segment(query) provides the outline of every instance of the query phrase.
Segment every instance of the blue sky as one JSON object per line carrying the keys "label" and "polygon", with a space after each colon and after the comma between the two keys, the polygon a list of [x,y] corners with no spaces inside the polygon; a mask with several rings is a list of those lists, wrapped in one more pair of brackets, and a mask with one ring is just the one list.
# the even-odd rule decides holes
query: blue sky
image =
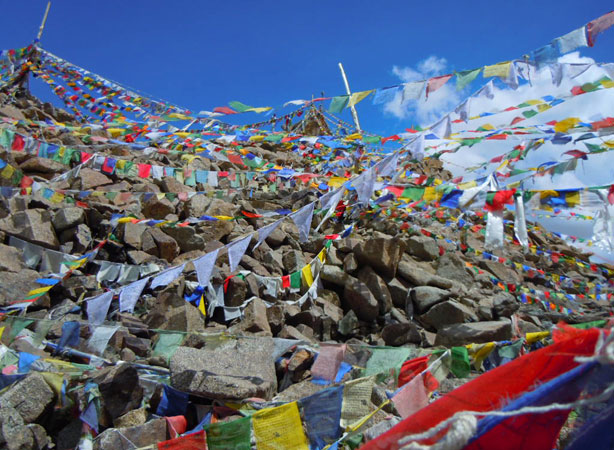
{"label": "blue sky", "polygon": [[[89,2],[70,0],[56,0],[52,6],[42,43],[46,49],[74,63],[121,83],[196,111],[209,110],[235,99],[254,106],[277,106],[288,100],[345,94],[337,63],[343,61],[354,92],[397,84],[408,69],[420,72],[432,67],[442,73],[477,67],[519,57],[611,10],[613,3],[602,0],[580,1],[522,1],[508,2],[476,1],[471,2],[343,1],[282,2],[260,1],[209,2],[178,0],[167,2],[150,0]],[[44,0],[3,1],[0,22],[0,48],[12,48],[27,45],[35,36],[46,4]],[[384,135],[400,132],[413,123],[423,122],[429,118],[406,114],[401,118],[373,105],[367,98],[358,108],[363,128]],[[595,48],[583,50],[581,54],[606,63],[614,41],[614,29],[600,35]],[[248,112],[235,120],[246,123],[259,121],[261,116]],[[351,120],[347,109],[341,118]]]}

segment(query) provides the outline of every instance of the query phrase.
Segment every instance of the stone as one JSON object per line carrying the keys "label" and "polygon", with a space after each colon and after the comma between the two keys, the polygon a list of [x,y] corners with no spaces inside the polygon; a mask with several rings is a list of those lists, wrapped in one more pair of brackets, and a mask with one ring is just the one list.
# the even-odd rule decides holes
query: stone
{"label": "stone", "polygon": [[27,173],[36,172],[34,173],[50,174],[61,173],[66,171],[66,166],[59,162],[46,158],[36,157],[32,157],[23,162],[19,165],[20,169]]}
{"label": "stone", "polygon": [[359,265],[358,261],[353,253],[348,253],[343,260],[343,271],[349,274],[354,274],[358,269]]}
{"label": "stone", "polygon": [[435,305],[449,298],[451,294],[449,291],[430,286],[419,286],[410,290],[410,298],[413,304],[414,308],[418,314],[423,314]]}
{"label": "stone", "polygon": [[113,366],[100,370],[92,379],[98,386],[101,397],[101,405],[112,421],[130,411],[140,407],[143,396],[143,388],[140,383],[138,373],[134,366],[127,364],[122,364],[117,366]]}
{"label": "stone", "polygon": [[439,247],[436,241],[431,237],[420,235],[410,236],[405,242],[406,246],[405,251],[411,255],[423,260],[430,261],[437,259],[439,256]]}
{"label": "stone", "polygon": [[59,242],[51,222],[51,215],[48,210],[38,209],[29,209],[25,211],[20,211],[0,220],[0,231],[17,237],[32,243],[40,245],[44,247],[56,250],[59,248]]}
{"label": "stone", "polygon": [[456,324],[445,326],[438,330],[435,345],[452,346],[456,346],[474,343],[485,343],[493,341],[498,341],[509,340],[513,337],[511,320],[507,319],[496,321],[477,322],[462,324]]}
{"label": "stone", "polygon": [[244,311],[244,317],[238,325],[240,330],[265,336],[272,336],[271,328],[270,327],[267,316],[267,307],[263,300],[255,297],[247,306]]}
{"label": "stone", "polygon": [[370,266],[365,266],[359,271],[358,278],[365,283],[379,304],[379,315],[383,315],[390,311],[392,307],[392,297],[384,280],[380,277],[377,274]]}
{"label": "stone", "polygon": [[146,218],[160,220],[165,219],[166,216],[170,214],[174,214],[175,209],[171,202],[165,197],[159,200],[155,194],[147,201],[143,203],[141,212]]}
{"label": "stone", "polygon": [[350,309],[355,312],[358,319],[368,322],[373,321],[379,314],[380,307],[377,301],[365,283],[356,279],[350,279],[345,285],[343,298],[342,302],[344,306],[344,309]]}
{"label": "stone", "polygon": [[4,406],[9,406],[15,409],[23,419],[25,423],[32,423],[38,421],[47,412],[52,408],[55,395],[53,391],[48,385],[40,373],[32,372],[23,379],[18,382],[0,396],[0,404]]}
{"label": "stone", "polygon": [[52,221],[53,226],[56,232],[57,233],[76,226],[85,222],[85,213],[83,208],[75,207],[67,207],[59,210],[54,214]]}
{"label": "stone", "polygon": [[[143,239],[146,239],[146,235],[150,237],[155,245],[156,251],[155,255],[171,263],[179,254],[180,250],[178,243],[170,236],[166,234],[159,228],[152,227],[145,231]],[[144,249],[147,253],[154,254],[151,244],[149,244],[150,252]]]}
{"label": "stone", "polygon": [[358,330],[359,326],[358,317],[357,319],[356,313],[351,309],[343,318],[338,325],[338,330],[341,335],[348,336],[354,334]]}
{"label": "stone", "polygon": [[506,283],[518,283],[522,282],[522,276],[516,272],[516,270],[501,263],[490,260],[483,259],[479,261],[479,267],[490,273],[499,279]]}
{"label": "stone", "polygon": [[114,426],[117,428],[126,428],[145,424],[147,421],[147,410],[144,408],[140,408],[131,411],[117,418],[114,422]]}
{"label": "stone", "polygon": [[[0,271],[19,272],[24,269],[26,269],[26,265],[23,261],[23,254],[21,250],[17,248],[8,245],[0,244]],[[2,291],[2,287],[0,285],[0,292]]]}
{"label": "stone", "polygon": [[81,190],[90,190],[100,186],[111,184],[113,181],[103,174],[97,171],[87,168],[82,168],[79,173],[81,184]]}
{"label": "stone", "polygon": [[427,326],[437,330],[446,325],[469,322],[478,322],[478,316],[468,307],[454,300],[447,300],[433,306],[424,314],[419,317],[420,322]]}
{"label": "stone", "polygon": [[[144,424],[123,428],[109,428],[98,435],[93,442],[93,448],[96,450],[113,449],[140,448],[154,445],[167,439],[167,424],[165,418],[157,418],[149,421]],[[125,441],[128,440],[129,444]]]}
{"label": "stone", "polygon": [[184,207],[183,209],[186,217],[200,217],[205,214],[205,212],[210,205],[211,201],[207,196],[203,195],[195,195],[184,203]]}
{"label": "stone", "polygon": [[171,385],[179,390],[208,398],[240,400],[251,397],[255,397],[271,400],[277,389],[277,381],[273,356],[274,344],[272,338],[259,338],[257,339],[230,339],[213,348],[198,349],[183,347],[179,347],[170,360]]}
{"label": "stone", "polygon": [[298,250],[291,249],[283,254],[282,259],[284,269],[287,273],[291,273],[302,270],[302,269],[306,264],[306,262],[302,252]]}
{"label": "stone", "polygon": [[411,343],[420,344],[422,339],[418,327],[413,323],[396,323],[384,326],[381,332],[381,335],[386,345],[393,346],[399,346]]}
{"label": "stone", "polygon": [[473,282],[473,274],[467,271],[465,263],[455,252],[447,252],[439,259],[436,273],[441,277],[456,281],[469,287]]}
{"label": "stone", "polygon": [[180,248],[181,252],[188,252],[194,250],[200,250],[204,249],[205,243],[203,237],[197,234],[194,227],[187,226],[189,227],[164,227],[162,231],[176,241]]}
{"label": "stone", "polygon": [[360,263],[369,265],[377,272],[385,278],[392,278],[395,276],[399,262],[403,253],[403,244],[400,239],[392,238],[372,238],[361,242],[354,247],[354,253]]}
{"label": "stone", "polygon": [[416,262],[407,257],[408,261],[404,257],[400,262],[398,268],[398,273],[399,277],[409,282],[414,286],[431,286],[443,289],[449,289],[454,285],[453,281],[428,272],[417,265]]}
{"label": "stone", "polygon": [[228,286],[225,293],[224,300],[225,298],[224,304],[227,306],[241,306],[246,298],[248,289],[248,286],[245,280],[239,277],[233,276],[228,282]]}
{"label": "stone", "polygon": [[337,286],[344,286],[348,282],[351,277],[347,274],[339,267],[331,265],[326,264],[322,266],[320,274],[320,278],[324,281],[331,283]]}
{"label": "stone", "polygon": [[279,338],[296,340],[297,341],[301,341],[306,343],[310,343],[314,342],[313,338],[302,333],[299,329],[294,327],[290,325],[285,325],[282,329],[278,336]]}
{"label": "stone", "polygon": [[515,312],[519,310],[520,304],[513,295],[506,292],[501,292],[495,296],[493,300],[493,310],[496,320],[504,317],[511,317]]}
{"label": "stone", "polygon": [[33,435],[16,409],[8,405],[2,405],[0,408],[0,446],[9,450],[28,450],[36,447]]}
{"label": "stone", "polygon": [[128,349],[132,351],[136,355],[143,357],[148,356],[151,346],[151,341],[148,339],[141,338],[129,335],[124,337],[123,342],[123,347]]}
{"label": "stone", "polygon": [[408,294],[410,289],[408,285],[404,282],[398,278],[393,278],[387,285],[389,292],[391,296],[392,302],[395,307],[405,309],[406,303],[408,298],[409,298]]}

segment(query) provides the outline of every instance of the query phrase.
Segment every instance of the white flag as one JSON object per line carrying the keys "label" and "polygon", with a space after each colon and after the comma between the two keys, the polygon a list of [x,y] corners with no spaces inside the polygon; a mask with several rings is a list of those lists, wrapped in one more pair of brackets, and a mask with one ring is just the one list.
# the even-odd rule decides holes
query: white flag
{"label": "white flag", "polygon": [[133,313],[135,305],[140,297],[143,290],[149,279],[149,277],[136,281],[122,288],[119,295],[119,302],[120,312],[126,312]]}
{"label": "white flag", "polygon": [[311,202],[296,212],[290,215],[291,219],[293,220],[297,227],[299,232],[299,242],[306,242],[308,239],[311,225],[315,202]]}
{"label": "white flag", "polygon": [[87,300],[86,309],[89,322],[93,325],[99,325],[103,323],[105,319],[111,303],[114,293],[113,291],[108,291],[96,297]]}
{"label": "white flag", "polygon": [[180,276],[184,268],[185,264],[171,268],[161,273],[155,277],[152,281],[151,285],[151,289],[154,289],[159,286],[165,286],[169,284],[173,281]]}
{"label": "white flag", "polygon": [[258,230],[258,239],[256,245],[252,248],[254,250],[259,247],[264,240],[278,227],[283,220],[283,218],[274,222],[263,227]]}
{"label": "white flag", "polygon": [[249,235],[241,239],[234,241],[227,245],[229,264],[231,272],[235,271],[248,247],[252,237],[252,234]]}
{"label": "white flag", "polygon": [[204,287],[208,286],[218,253],[220,249],[217,249],[202,256],[193,261],[197,276],[199,285]]}

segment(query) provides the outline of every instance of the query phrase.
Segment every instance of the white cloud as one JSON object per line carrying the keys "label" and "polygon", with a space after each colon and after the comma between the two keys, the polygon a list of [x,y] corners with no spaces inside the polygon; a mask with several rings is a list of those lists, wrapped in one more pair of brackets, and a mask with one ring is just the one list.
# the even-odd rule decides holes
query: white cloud
{"label": "white cloud", "polygon": [[[400,119],[407,119],[414,115],[421,126],[427,126],[433,124],[441,117],[455,107],[461,101],[461,94],[456,89],[454,83],[447,83],[442,87],[429,95],[428,101],[423,97],[416,101],[403,101],[402,95],[399,91],[393,99],[384,105],[384,112]],[[444,74],[449,73],[447,59],[432,55],[417,64],[416,68],[393,66],[392,73],[403,82],[419,81]]]}

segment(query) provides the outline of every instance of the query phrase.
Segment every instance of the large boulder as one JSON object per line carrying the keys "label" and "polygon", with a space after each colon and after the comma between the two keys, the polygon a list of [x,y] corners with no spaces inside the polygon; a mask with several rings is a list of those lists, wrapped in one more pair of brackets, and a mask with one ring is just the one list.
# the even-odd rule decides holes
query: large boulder
{"label": "large boulder", "polygon": [[378,302],[369,289],[366,284],[359,280],[352,278],[345,284],[343,300],[344,309],[354,311],[359,319],[368,322],[374,321],[379,314],[379,306]]}
{"label": "large boulder", "polygon": [[59,242],[52,225],[51,216],[48,210],[40,209],[30,209],[25,211],[20,211],[10,215],[0,221],[0,230],[7,234],[12,235],[32,243],[56,250],[59,248]]}
{"label": "large boulder", "polygon": [[447,325],[459,323],[472,322],[477,322],[479,319],[472,309],[454,300],[447,300],[433,306],[426,313],[419,317],[421,323],[437,330]]}
{"label": "large boulder", "polygon": [[97,450],[112,449],[122,449],[126,448],[126,442],[130,443],[130,448],[139,448],[152,446],[167,439],[167,421],[163,418],[157,418],[149,421],[144,424],[122,428],[110,428],[102,432],[93,442],[93,448]]}
{"label": "large boulder", "polygon": [[68,208],[63,208],[57,211],[53,217],[52,223],[57,233],[76,226],[85,222],[85,212],[83,208],[75,207],[66,207]]}
{"label": "large boulder", "polygon": [[410,293],[410,298],[413,304],[414,310],[419,314],[423,314],[436,304],[441,302],[450,297],[451,293],[446,290],[430,286],[418,286],[420,287],[413,288]]}
{"label": "large boulder", "polygon": [[359,262],[370,266],[381,275],[389,280],[395,276],[399,262],[403,253],[403,244],[400,239],[392,238],[385,238],[380,237],[369,239],[361,242],[354,247],[354,252]]}
{"label": "large boulder", "polygon": [[52,408],[55,395],[53,391],[39,373],[33,372],[18,382],[0,396],[0,404],[4,406],[10,406],[16,410],[26,423],[32,423],[42,418],[43,414]]}
{"label": "large boulder", "polygon": [[268,337],[258,339],[237,339],[227,340],[216,347],[199,349],[184,347],[179,347],[170,360],[171,382],[172,386],[181,391],[213,399],[227,399],[240,400],[251,397],[256,397],[270,400],[277,391],[277,381],[273,359],[274,341]]}
{"label": "large boulder", "polygon": [[411,236],[411,237],[405,241],[406,247],[406,252],[413,256],[423,260],[430,261],[436,259],[439,255],[439,247],[436,241],[431,237],[421,235]]}
{"label": "large boulder", "polygon": [[358,278],[365,283],[379,304],[379,314],[383,315],[392,309],[392,296],[386,284],[382,278],[378,276],[376,272],[370,266],[365,266],[359,271]]}
{"label": "large boulder", "polygon": [[441,277],[459,282],[468,287],[473,283],[473,275],[467,270],[465,262],[454,252],[447,252],[438,260],[437,274]]}
{"label": "large boulder", "polygon": [[140,384],[138,373],[134,366],[127,364],[123,364],[103,369],[93,377],[93,381],[98,384],[99,391],[101,395],[101,404],[107,414],[112,421],[132,410],[140,407],[143,397],[143,388]]}
{"label": "large boulder", "polygon": [[439,329],[436,336],[435,345],[441,345],[450,347],[474,343],[487,343],[487,342],[508,340],[513,337],[512,330],[512,325],[510,319],[503,319],[499,321],[494,321],[478,322],[462,324],[456,324],[445,326]]}

